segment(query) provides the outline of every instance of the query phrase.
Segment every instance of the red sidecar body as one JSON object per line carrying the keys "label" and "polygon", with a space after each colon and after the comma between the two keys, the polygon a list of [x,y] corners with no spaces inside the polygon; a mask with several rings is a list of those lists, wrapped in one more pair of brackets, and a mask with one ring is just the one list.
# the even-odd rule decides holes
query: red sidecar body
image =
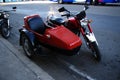
{"label": "red sidecar body", "polygon": [[[77,51],[75,52],[79,51],[79,49],[82,44],[82,42],[80,38],[69,30],[63,26],[61,25],[56,25],[49,27],[48,26],[45,22],[43,22],[42,18],[38,15],[30,15],[32,16],[28,16],[24,17],[24,25],[23,27],[20,31],[21,34],[20,39],[21,44],[22,42],[22,34],[25,34],[31,43],[34,49],[36,45],[43,45],[47,47],[51,47],[55,49],[54,50],[56,49],[68,51],[68,52],[73,51],[71,52]],[[37,44],[36,43],[37,41]]]}

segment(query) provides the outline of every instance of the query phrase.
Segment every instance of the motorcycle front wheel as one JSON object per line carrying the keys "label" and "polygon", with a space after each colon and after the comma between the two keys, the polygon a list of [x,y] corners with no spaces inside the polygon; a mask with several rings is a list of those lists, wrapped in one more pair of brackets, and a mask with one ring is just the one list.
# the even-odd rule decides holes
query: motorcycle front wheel
{"label": "motorcycle front wheel", "polygon": [[10,30],[7,23],[3,23],[2,26],[1,33],[3,37],[7,39],[10,35]]}
{"label": "motorcycle front wheel", "polygon": [[31,43],[27,36],[24,34],[22,34],[22,46],[24,51],[26,55],[30,58],[32,57],[34,53],[32,44]]}
{"label": "motorcycle front wheel", "polygon": [[90,47],[93,53],[93,55],[98,62],[101,61],[101,55],[100,51],[96,42],[92,42],[90,45]]}

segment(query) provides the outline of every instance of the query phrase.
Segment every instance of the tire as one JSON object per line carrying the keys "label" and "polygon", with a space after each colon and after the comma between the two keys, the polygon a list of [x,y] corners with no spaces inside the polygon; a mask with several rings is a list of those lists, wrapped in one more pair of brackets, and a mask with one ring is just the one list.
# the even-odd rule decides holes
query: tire
{"label": "tire", "polygon": [[101,55],[100,51],[96,42],[92,42],[90,46],[91,49],[93,53],[93,55],[98,62],[101,61]]}
{"label": "tire", "polygon": [[22,38],[21,36],[22,40],[22,46],[25,53],[27,57],[31,58],[32,57],[34,53],[32,44],[28,38],[25,34],[22,34]]}
{"label": "tire", "polygon": [[58,0],[58,4],[63,4],[63,0]]}
{"label": "tire", "polygon": [[3,37],[7,39],[10,35],[10,30],[7,23],[3,23],[2,26],[1,33]]}

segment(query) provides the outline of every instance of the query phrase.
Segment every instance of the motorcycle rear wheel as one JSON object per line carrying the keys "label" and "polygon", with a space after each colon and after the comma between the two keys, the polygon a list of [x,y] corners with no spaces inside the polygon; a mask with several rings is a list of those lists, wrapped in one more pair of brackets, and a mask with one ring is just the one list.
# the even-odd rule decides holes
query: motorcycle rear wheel
{"label": "motorcycle rear wheel", "polygon": [[98,62],[101,61],[101,55],[100,51],[96,42],[92,42],[90,46],[91,49],[93,53],[93,55]]}
{"label": "motorcycle rear wheel", "polygon": [[2,26],[1,33],[3,37],[7,39],[10,35],[10,30],[7,23],[3,23]]}
{"label": "motorcycle rear wheel", "polygon": [[26,35],[24,33],[22,36],[22,46],[25,53],[27,57],[31,58],[33,55],[34,54],[33,47],[30,41]]}

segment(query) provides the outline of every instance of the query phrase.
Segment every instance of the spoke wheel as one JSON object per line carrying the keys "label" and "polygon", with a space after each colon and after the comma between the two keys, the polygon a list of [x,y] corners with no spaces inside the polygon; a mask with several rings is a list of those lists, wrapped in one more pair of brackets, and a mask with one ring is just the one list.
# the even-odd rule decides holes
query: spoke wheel
{"label": "spoke wheel", "polygon": [[1,33],[3,37],[7,39],[10,35],[10,29],[8,27],[7,23],[3,23],[2,26]]}
{"label": "spoke wheel", "polygon": [[22,44],[23,50],[24,50],[26,55],[30,58],[31,58],[34,53],[33,48],[33,47],[30,41],[27,37],[27,35],[26,37],[23,33],[22,38]]}
{"label": "spoke wheel", "polygon": [[101,60],[101,55],[100,51],[96,42],[92,42],[90,48],[91,46],[91,49],[93,53],[93,55],[98,62]]}

